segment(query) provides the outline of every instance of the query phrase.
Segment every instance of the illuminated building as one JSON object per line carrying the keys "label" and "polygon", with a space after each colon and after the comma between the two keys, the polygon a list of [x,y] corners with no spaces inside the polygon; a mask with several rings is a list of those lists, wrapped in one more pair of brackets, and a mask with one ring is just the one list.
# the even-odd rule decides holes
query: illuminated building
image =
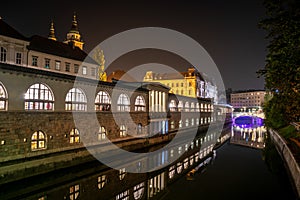
{"label": "illuminated building", "polygon": [[67,39],[63,42],[71,45],[75,45],[73,46],[80,48],[82,51],[83,49],[84,42],[82,41],[81,34],[79,32],[78,28],[77,21],[75,13],[74,12],[72,23],[71,29],[70,30],[67,34]]}
{"label": "illuminated building", "polygon": [[262,106],[266,92],[262,90],[251,90],[249,91],[244,91],[232,92],[230,96],[231,98],[231,104],[233,107],[234,108],[253,107],[258,107]]}
{"label": "illuminated building", "polygon": [[193,67],[189,67],[187,72],[175,73],[155,73],[151,71],[147,72],[144,78],[144,82],[158,82],[167,86],[170,88],[170,93],[191,97],[213,98],[215,103],[218,100],[217,95],[217,88],[214,83],[207,78],[204,80],[203,76]]}

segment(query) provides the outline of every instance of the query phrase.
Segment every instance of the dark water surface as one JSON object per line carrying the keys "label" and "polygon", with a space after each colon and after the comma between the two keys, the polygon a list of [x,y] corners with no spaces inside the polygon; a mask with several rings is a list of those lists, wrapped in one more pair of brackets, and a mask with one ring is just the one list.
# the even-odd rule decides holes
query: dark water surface
{"label": "dark water surface", "polygon": [[[164,200],[183,199],[217,199],[215,200],[228,199],[233,200],[248,199],[259,200],[257,199],[292,200],[297,199],[291,185],[282,163],[277,168],[276,173],[270,171],[268,166],[263,159],[264,157],[262,150],[255,149],[236,145],[227,142],[217,150],[217,155],[212,165],[209,165],[204,172],[197,172],[195,176],[194,180],[187,180],[186,177],[182,177],[173,184],[168,187],[168,192],[163,198]],[[278,160],[278,157],[273,159]]]}

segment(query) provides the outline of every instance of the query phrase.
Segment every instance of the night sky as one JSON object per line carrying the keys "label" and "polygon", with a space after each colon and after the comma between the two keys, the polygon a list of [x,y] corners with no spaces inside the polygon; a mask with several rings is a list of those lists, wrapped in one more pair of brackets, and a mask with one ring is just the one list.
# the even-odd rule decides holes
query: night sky
{"label": "night sky", "polygon": [[[85,42],[84,49],[87,53],[104,40],[120,32],[137,27],[162,27],[172,29],[188,35],[197,41],[206,49],[218,67],[224,81],[225,87],[235,90],[252,89],[264,89],[264,83],[262,78],[257,78],[256,71],[264,66],[267,42],[265,38],[266,33],[256,25],[265,16],[265,10],[262,4],[262,0],[235,1],[229,0],[223,1],[219,0],[201,1],[197,3],[178,1],[166,1],[162,3],[158,1],[130,1],[126,3],[109,1],[105,2],[97,1],[93,2],[85,1],[76,2],[62,1],[52,0],[54,1],[23,1],[17,2],[11,1],[1,2],[0,16],[9,24],[27,37],[34,35],[48,36],[50,20],[54,20],[57,39],[63,41],[71,26],[72,16],[75,10],[77,15],[79,30]],[[141,50],[124,55],[111,64],[108,69],[108,73],[119,68],[127,70],[136,65],[152,62],[167,64],[181,71],[186,70],[189,64],[184,60],[166,52],[155,50]]]}

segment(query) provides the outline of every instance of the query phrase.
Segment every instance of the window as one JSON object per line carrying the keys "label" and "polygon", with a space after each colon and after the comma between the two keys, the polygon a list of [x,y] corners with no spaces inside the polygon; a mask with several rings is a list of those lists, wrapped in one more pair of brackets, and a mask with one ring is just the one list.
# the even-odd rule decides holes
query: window
{"label": "window", "polygon": [[195,110],[195,105],[193,101],[191,104],[191,110],[189,111],[194,112]]}
{"label": "window", "polygon": [[196,107],[195,111],[198,112],[200,112],[199,105],[199,103],[196,103]]}
{"label": "window", "polygon": [[87,102],[86,97],[82,90],[78,88],[73,88],[67,93],[65,101],[65,110],[82,111],[86,111],[87,107]]}
{"label": "window", "polygon": [[142,124],[140,122],[137,126],[137,134],[142,134]]}
{"label": "window", "polygon": [[117,110],[120,111],[130,111],[130,104],[129,97],[125,94],[120,94],[120,95],[117,102]]}
{"label": "window", "polygon": [[32,66],[38,66],[38,57],[36,56],[32,56]]}
{"label": "window", "polygon": [[91,76],[95,77],[96,75],[96,68],[92,67],[91,70]]}
{"label": "window", "polygon": [[41,131],[38,131],[34,132],[31,138],[31,150],[38,150],[45,149],[46,147],[46,138],[45,134]]}
{"label": "window", "polygon": [[189,161],[188,163],[189,159],[187,158],[185,159],[184,160],[184,164],[183,162],[184,168],[185,169],[187,169],[189,165]]}
{"label": "window", "polygon": [[79,65],[78,64],[74,64],[74,73],[78,73],[79,69]]}
{"label": "window", "polygon": [[22,53],[18,52],[16,54],[16,62],[15,60],[16,64],[17,64],[21,65],[22,63]]}
{"label": "window", "polygon": [[182,128],[182,120],[179,120],[179,128]]}
{"label": "window", "polygon": [[181,87],[184,87],[184,83],[181,83]]}
{"label": "window", "polygon": [[121,125],[120,128],[120,137],[125,137],[127,134],[127,127],[125,125]]}
{"label": "window", "polygon": [[70,72],[70,63],[65,63],[65,70],[66,72]]}
{"label": "window", "polygon": [[141,96],[137,96],[135,102],[135,111],[145,111],[145,101],[143,97]]}
{"label": "window", "polygon": [[70,200],[80,199],[78,198],[79,196],[79,184],[75,184],[77,185],[70,186],[69,190],[69,194]]}
{"label": "window", "polygon": [[183,109],[183,102],[181,101],[179,101],[178,106],[178,110],[180,113]]}
{"label": "window", "polygon": [[0,81],[0,110],[7,110],[7,99],[8,99],[6,90],[2,83]]}
{"label": "window", "polygon": [[176,83],[176,87],[179,87],[179,83]]}
{"label": "window", "polygon": [[179,162],[177,164],[177,172],[179,175],[182,171],[182,167],[183,169],[182,165],[182,164],[183,163]]}
{"label": "window", "polygon": [[61,66],[61,62],[59,61],[55,61],[55,70],[60,70]]}
{"label": "window", "polygon": [[46,58],[45,59],[45,63],[44,67],[48,69],[50,69],[50,59]]}
{"label": "window", "polygon": [[84,66],[82,68],[82,73],[83,75],[87,75],[87,68],[88,67]]}
{"label": "window", "polygon": [[116,196],[116,200],[129,200],[129,190],[127,190],[121,193]]}
{"label": "window", "polygon": [[190,111],[189,102],[186,102],[185,105],[185,112],[189,112]]}
{"label": "window", "polygon": [[77,128],[73,128],[70,132],[70,143],[79,143],[80,142],[79,131]]}
{"label": "window", "polygon": [[110,97],[107,92],[103,91],[99,91],[95,99],[95,110],[98,111],[110,111],[111,109],[111,102]]}
{"label": "window", "polygon": [[144,194],[144,182],[143,182],[139,184],[135,186],[134,185],[133,191],[133,195],[135,200],[139,200],[142,199],[142,198]]}
{"label": "window", "polygon": [[186,119],[185,122],[185,126],[188,127],[189,125],[189,119]]}
{"label": "window", "polygon": [[174,165],[170,167],[169,170],[169,179],[172,179],[174,177],[175,173],[175,166]]}
{"label": "window", "polygon": [[102,175],[98,177],[98,182],[97,180],[98,184],[98,189],[100,189],[100,190],[104,188],[104,187],[107,182],[106,175]]}
{"label": "window", "polygon": [[176,112],[177,111],[176,102],[175,100],[171,100],[169,106],[171,112]]}
{"label": "window", "polygon": [[31,86],[30,87],[25,94],[25,110],[54,110],[54,99],[53,94],[49,87],[43,84],[38,83]]}
{"label": "window", "polygon": [[106,130],[104,126],[100,126],[98,134],[98,139],[99,141],[105,139],[106,137]]}
{"label": "window", "polygon": [[175,129],[175,125],[174,121],[171,121],[170,123],[170,127],[171,129]]}
{"label": "window", "polygon": [[0,50],[0,62],[6,62],[6,58],[7,50],[3,47],[1,47]]}
{"label": "window", "polygon": [[119,179],[122,180],[125,178],[126,173],[126,169],[124,168],[123,168],[119,170]]}

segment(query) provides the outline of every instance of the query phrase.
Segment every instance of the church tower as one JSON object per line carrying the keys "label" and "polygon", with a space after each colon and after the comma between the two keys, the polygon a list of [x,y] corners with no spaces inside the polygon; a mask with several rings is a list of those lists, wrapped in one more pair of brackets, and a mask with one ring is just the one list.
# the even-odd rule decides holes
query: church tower
{"label": "church tower", "polygon": [[74,12],[72,24],[70,31],[67,34],[67,39],[63,42],[77,47],[79,47],[82,51],[83,49],[83,47],[84,43],[81,38],[81,36],[79,32],[76,18],[76,14]]}
{"label": "church tower", "polygon": [[54,25],[53,21],[51,21],[49,35],[48,34],[48,39],[49,39],[56,41],[57,40],[55,36],[55,32]]}

